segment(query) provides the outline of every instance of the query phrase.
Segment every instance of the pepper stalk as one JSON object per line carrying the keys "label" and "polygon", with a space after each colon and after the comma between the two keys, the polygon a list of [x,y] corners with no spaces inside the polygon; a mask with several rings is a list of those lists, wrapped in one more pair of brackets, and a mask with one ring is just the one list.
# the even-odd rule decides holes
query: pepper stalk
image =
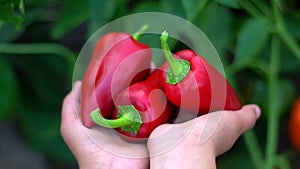
{"label": "pepper stalk", "polygon": [[137,134],[142,124],[141,116],[140,114],[133,105],[127,105],[123,106],[118,106],[118,114],[117,119],[106,119],[102,116],[99,108],[96,109],[90,113],[90,117],[92,120],[94,122],[100,126],[107,128],[120,128],[120,126],[123,131],[131,132]]}
{"label": "pepper stalk", "polygon": [[167,42],[169,37],[167,32],[165,30],[163,33],[162,31],[160,38],[161,42],[161,46],[163,50],[164,54],[165,57],[169,65],[169,69],[167,73],[167,83],[174,85],[175,85],[181,81],[186,77],[190,70],[190,64],[188,61],[181,59],[175,59],[172,53],[171,52]]}

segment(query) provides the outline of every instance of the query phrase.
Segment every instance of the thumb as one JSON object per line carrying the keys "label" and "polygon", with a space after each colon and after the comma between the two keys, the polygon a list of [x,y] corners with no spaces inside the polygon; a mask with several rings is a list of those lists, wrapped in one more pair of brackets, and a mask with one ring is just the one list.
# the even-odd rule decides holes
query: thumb
{"label": "thumb", "polygon": [[215,132],[213,132],[211,139],[211,143],[212,143],[215,150],[215,155],[219,155],[229,150],[240,136],[246,131],[254,127],[255,124],[260,115],[261,114],[260,109],[257,105],[251,104],[252,105],[247,105],[243,106],[240,110],[234,111],[221,111],[222,115],[222,117],[219,121],[217,126]]}

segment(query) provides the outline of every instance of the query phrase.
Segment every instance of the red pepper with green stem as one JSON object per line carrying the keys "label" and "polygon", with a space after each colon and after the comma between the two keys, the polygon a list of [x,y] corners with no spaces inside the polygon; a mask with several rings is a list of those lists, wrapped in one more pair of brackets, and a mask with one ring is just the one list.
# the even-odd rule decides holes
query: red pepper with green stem
{"label": "red pepper with green stem", "polygon": [[168,37],[168,33],[164,31],[161,35],[161,44],[167,61],[162,65],[161,78],[161,82],[163,85],[167,97],[174,105],[198,114],[199,115],[212,111],[223,110],[236,110],[241,108],[241,103],[236,93],[232,87],[224,77],[202,57],[198,55],[193,51],[188,49],[177,52],[174,57],[170,51],[167,43]]}
{"label": "red pepper with green stem", "polygon": [[92,120],[99,125],[108,128],[117,128],[117,130],[126,140],[133,141],[140,141],[148,138],[152,131],[158,126],[168,121],[174,109],[173,105],[169,103],[162,89],[162,87],[159,81],[159,75],[161,70],[156,70],[144,81],[138,82],[132,85],[127,89],[120,93],[117,98],[115,104],[119,106],[113,113],[113,119],[105,119],[101,114],[99,109],[97,109],[90,114]]}
{"label": "red pepper with green stem", "polygon": [[114,33],[109,33],[100,38],[95,47],[89,64],[83,80],[82,89],[82,97],[81,112],[83,125],[89,128],[95,125],[90,118],[90,112],[100,107],[102,115],[106,118],[111,118],[114,107],[113,101],[120,92],[129,86],[129,84],[144,79],[149,73],[149,71],[145,71],[146,68],[149,68],[152,56],[151,49],[145,44],[137,42],[135,38],[139,37],[139,32],[132,36],[130,34],[123,32],[112,32]]}

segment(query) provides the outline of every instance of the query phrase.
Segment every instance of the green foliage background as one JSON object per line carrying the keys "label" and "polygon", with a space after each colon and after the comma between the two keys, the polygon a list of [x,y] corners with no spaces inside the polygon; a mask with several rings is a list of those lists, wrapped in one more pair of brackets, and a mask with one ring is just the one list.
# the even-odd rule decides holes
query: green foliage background
{"label": "green foliage background", "polygon": [[218,158],[218,168],[222,169],[255,168],[299,168],[299,153],[294,150],[289,141],[287,131],[289,112],[292,104],[296,97],[300,95],[300,2],[295,0],[133,0],[0,0],[0,118],[0,122],[9,121],[13,123],[28,145],[56,163],[57,166],[73,166],[77,163],[61,138],[59,130],[61,105],[64,97],[71,88],[71,75],[76,58],[81,48],[89,36],[103,25],[119,17],[138,12],[152,11],[170,13],[188,20],[200,28],[211,40],[218,52],[224,65],[227,77],[237,90],[244,103],[255,103],[261,106],[263,114],[256,127],[243,135],[229,152]]}

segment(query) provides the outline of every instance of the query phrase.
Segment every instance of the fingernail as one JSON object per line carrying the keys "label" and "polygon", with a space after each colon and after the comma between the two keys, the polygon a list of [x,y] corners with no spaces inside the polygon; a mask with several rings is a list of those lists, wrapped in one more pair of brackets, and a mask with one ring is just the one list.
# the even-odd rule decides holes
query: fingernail
{"label": "fingernail", "polygon": [[256,118],[258,119],[261,115],[261,111],[259,107],[257,105],[255,108]]}

